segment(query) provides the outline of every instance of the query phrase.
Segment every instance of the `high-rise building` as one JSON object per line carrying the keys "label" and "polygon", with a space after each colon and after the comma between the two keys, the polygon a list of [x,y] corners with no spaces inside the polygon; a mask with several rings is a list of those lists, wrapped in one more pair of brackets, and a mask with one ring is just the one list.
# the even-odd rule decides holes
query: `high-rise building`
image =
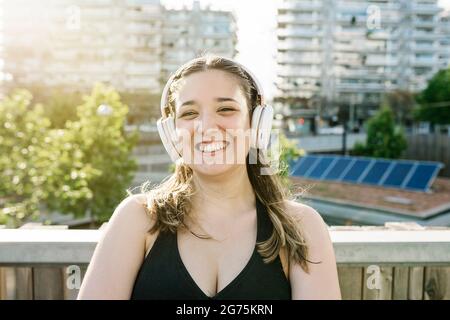
{"label": "high-rise building", "polygon": [[85,91],[90,89],[95,82],[103,82],[111,85],[121,92],[159,94],[163,83],[167,80],[168,73],[173,72],[176,67],[204,51],[209,51],[231,57],[235,55],[236,36],[235,21],[231,12],[215,11],[201,8],[196,1],[192,9],[174,10],[167,10],[161,5],[159,0],[86,0],[82,1],[68,0],[24,0],[0,1],[0,5],[3,10],[3,49],[0,53],[0,61],[4,61],[3,74],[7,81],[3,81],[4,87],[40,87],[44,88],[59,87],[75,91]]}
{"label": "high-rise building", "polygon": [[439,56],[439,60],[441,65],[441,68],[445,68],[450,67],[450,10],[442,12],[439,16],[439,24],[441,32],[440,42],[441,52]]}
{"label": "high-rise building", "polygon": [[81,2],[66,0],[19,0],[17,1],[4,1],[3,5],[4,67],[4,72],[12,77],[11,85],[16,87],[21,85],[28,86],[51,87],[58,86],[75,90],[86,90],[98,81],[110,84],[122,91],[159,91],[159,76],[161,68],[160,58],[161,48],[161,8],[158,1],[152,0],[143,1],[113,0],[89,0]]}
{"label": "high-rise building", "polygon": [[427,82],[441,67],[443,33],[439,31],[439,15],[442,9],[437,6],[437,0],[280,0],[277,17],[278,21],[277,35],[278,41],[278,50],[277,90],[276,99],[286,106],[297,107],[298,114],[313,117],[319,114],[324,117],[336,115],[340,105],[365,105],[359,111],[377,107],[381,101],[384,93],[398,89],[415,92],[424,88]]}
{"label": "high-rise building", "polygon": [[236,23],[235,18],[232,12],[211,10],[207,7],[201,9],[199,1],[194,1],[192,8],[186,8],[174,10],[165,10],[163,23],[162,58],[162,74],[165,79],[179,67],[183,63],[203,53],[208,52],[221,55],[230,58],[234,58],[237,53],[236,48],[237,41],[236,30]]}

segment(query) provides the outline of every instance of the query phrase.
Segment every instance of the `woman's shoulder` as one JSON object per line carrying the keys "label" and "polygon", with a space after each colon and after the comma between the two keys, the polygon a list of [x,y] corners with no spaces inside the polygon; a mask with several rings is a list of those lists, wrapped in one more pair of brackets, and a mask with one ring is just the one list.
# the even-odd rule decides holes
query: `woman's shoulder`
{"label": "woman's shoulder", "polygon": [[309,234],[324,235],[324,231],[328,232],[327,225],[321,215],[313,208],[305,204],[300,203],[296,201],[290,200],[286,200],[285,203],[286,212],[298,222],[305,232]]}
{"label": "woman's shoulder", "polygon": [[119,203],[110,219],[108,223],[115,223],[119,222],[125,227],[135,227],[141,229],[147,230],[152,227],[155,221],[149,213],[147,207],[148,196],[145,194],[139,193],[141,194],[136,194],[130,195],[125,198]]}
{"label": "woman's shoulder", "polygon": [[138,271],[142,263],[143,255],[145,252],[146,238],[147,231],[151,226],[151,222],[142,204],[144,199],[143,195],[133,195],[127,197],[120,202],[115,209],[106,226],[102,231],[102,235],[98,242],[81,287],[79,297],[86,299],[127,299],[132,289],[133,282]]}
{"label": "woman's shoulder", "polygon": [[285,200],[285,207],[287,211],[287,213],[297,219],[308,220],[323,220],[320,214],[313,208],[305,204],[292,200]]}

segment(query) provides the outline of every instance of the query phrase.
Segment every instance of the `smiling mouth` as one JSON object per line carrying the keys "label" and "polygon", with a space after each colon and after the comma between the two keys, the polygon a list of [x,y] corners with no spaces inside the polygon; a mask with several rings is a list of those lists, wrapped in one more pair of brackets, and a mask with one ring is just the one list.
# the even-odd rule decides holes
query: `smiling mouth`
{"label": "smiling mouth", "polygon": [[195,147],[196,150],[203,153],[204,154],[213,154],[220,151],[224,150],[231,143],[228,141],[217,141],[213,142],[207,142],[209,143],[201,142],[196,144]]}

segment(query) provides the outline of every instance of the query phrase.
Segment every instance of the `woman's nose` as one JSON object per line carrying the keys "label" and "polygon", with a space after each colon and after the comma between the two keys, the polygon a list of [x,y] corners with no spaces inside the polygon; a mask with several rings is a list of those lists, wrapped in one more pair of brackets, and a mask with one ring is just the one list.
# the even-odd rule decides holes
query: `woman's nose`
{"label": "woman's nose", "polygon": [[218,128],[217,120],[214,114],[210,113],[206,112],[208,113],[203,113],[198,119],[198,121],[196,121],[196,131],[200,133],[201,133]]}

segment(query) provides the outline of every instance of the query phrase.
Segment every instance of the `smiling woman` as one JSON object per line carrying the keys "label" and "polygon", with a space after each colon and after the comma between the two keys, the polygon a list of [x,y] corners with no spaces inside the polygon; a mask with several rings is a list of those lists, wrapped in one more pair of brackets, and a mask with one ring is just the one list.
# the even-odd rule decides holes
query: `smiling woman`
{"label": "smiling woman", "polygon": [[317,212],[309,207],[288,199],[288,193],[277,174],[262,174],[268,162],[263,151],[267,149],[270,136],[273,109],[264,103],[262,89],[250,71],[233,60],[207,55],[190,61],[179,68],[169,80],[163,92],[161,103],[162,118],[158,122],[158,129],[164,146],[176,164],[175,172],[158,186],[147,190],[148,183],[143,186],[141,194],[128,197],[116,209],[95,251],[81,288],[79,298],[153,299],[341,299],[333,248],[325,223]]}

